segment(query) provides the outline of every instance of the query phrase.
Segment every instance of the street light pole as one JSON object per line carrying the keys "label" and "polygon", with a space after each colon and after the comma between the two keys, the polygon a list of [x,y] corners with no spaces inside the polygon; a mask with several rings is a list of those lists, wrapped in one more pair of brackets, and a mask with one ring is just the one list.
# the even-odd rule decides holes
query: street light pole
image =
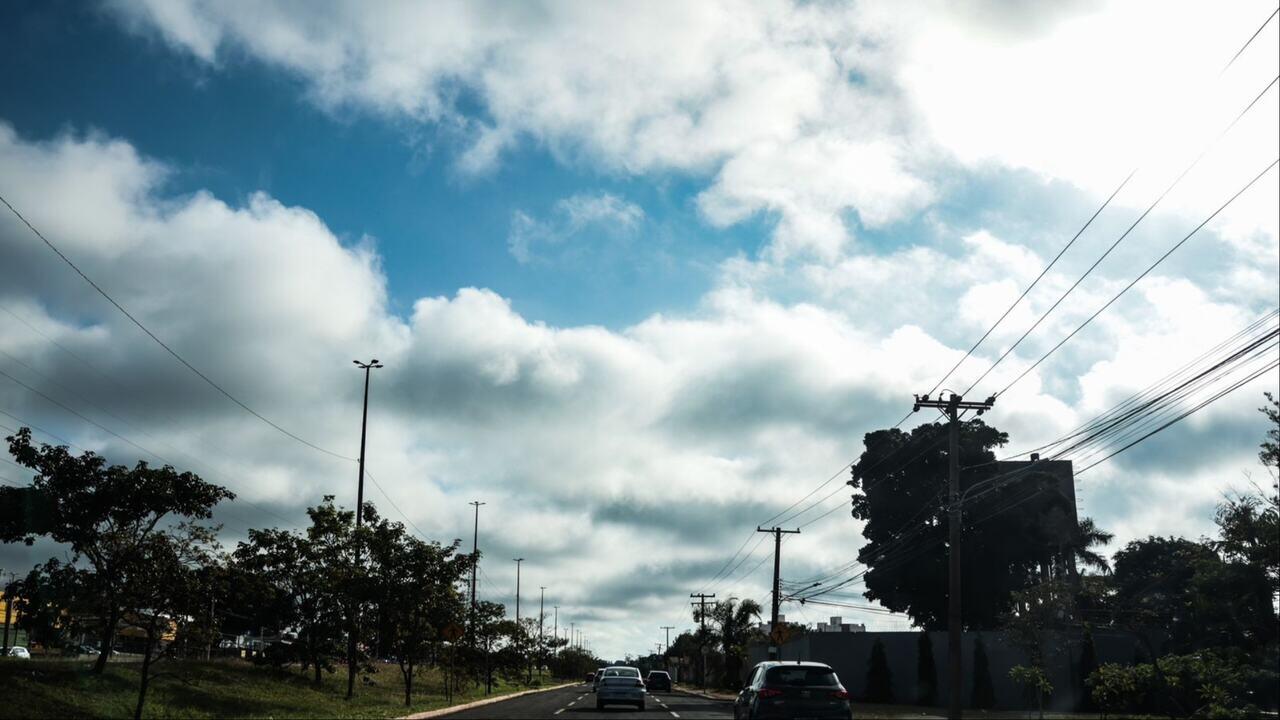
{"label": "street light pole", "polygon": [[[365,468],[368,400],[371,370],[383,367],[376,358],[367,363],[353,359],[354,364],[365,372],[360,448],[358,459],[358,478],[356,520],[356,529],[361,527],[363,516],[363,499]],[[353,698],[356,670],[356,659],[359,606],[353,599],[351,613],[347,651],[348,669],[348,684],[346,698]],[[360,565],[358,543],[356,549],[356,566]]]}

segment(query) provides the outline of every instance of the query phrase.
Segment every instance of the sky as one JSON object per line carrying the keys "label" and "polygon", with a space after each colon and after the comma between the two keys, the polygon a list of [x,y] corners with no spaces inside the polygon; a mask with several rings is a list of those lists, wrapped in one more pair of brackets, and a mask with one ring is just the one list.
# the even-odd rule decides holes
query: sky
{"label": "sky", "polygon": [[[649,652],[665,625],[690,628],[689,592],[767,600],[771,559],[754,528],[821,485],[783,551],[783,578],[803,578],[849,562],[863,541],[841,483],[867,432],[894,424],[984,333],[1132,171],[1134,177],[945,386],[963,388],[979,377],[1159,197],[1157,205],[1038,328],[973,391],[982,397],[1005,386],[1280,156],[1276,19],[1225,67],[1275,8],[1263,2],[877,2],[413,3],[112,0],[108,2],[5,2],[0,28],[0,194],[83,271],[183,358],[263,417],[332,455],[285,436],[206,385],[94,291],[6,209],[0,216],[0,429],[37,426],[36,438],[100,452],[117,462],[167,462],[229,487],[240,496],[217,514],[229,548],[251,527],[296,526],[325,494],[354,505],[363,377],[350,360],[381,359],[370,386],[367,498],[427,539],[471,541],[473,500],[480,500],[481,597],[514,605],[516,557],[522,557],[523,613],[545,592],[548,622],[575,623],[606,658]],[[1273,167],[1069,343],[1004,393],[987,420],[1011,435],[1010,451],[1057,438],[1277,307],[1280,288],[1277,172]],[[1266,428],[1256,409],[1279,382],[1272,372],[1145,443],[1076,477],[1080,510],[1124,542],[1150,534],[1211,534],[1214,503],[1267,477],[1255,454]],[[0,547],[3,569],[24,570],[59,548]],[[844,611],[873,628],[906,629],[906,619]],[[825,620],[813,607],[783,606],[789,620]],[[740,547],[753,551],[735,571],[711,582]],[[0,462],[0,480],[22,484],[26,470]]]}

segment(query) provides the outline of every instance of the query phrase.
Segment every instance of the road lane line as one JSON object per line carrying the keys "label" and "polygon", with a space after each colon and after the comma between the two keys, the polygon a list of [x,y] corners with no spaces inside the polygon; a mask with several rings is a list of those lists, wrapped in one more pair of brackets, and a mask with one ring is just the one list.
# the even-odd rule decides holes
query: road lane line
{"label": "road lane line", "polygon": [[562,708],[557,710],[552,714],[557,715],[564,712],[566,708]]}
{"label": "road lane line", "polygon": [[677,714],[677,713],[673,711],[669,711],[672,717],[677,718],[681,717]]}
{"label": "road lane line", "polygon": [[574,700],[576,701],[571,701],[566,707],[572,706],[578,701]]}

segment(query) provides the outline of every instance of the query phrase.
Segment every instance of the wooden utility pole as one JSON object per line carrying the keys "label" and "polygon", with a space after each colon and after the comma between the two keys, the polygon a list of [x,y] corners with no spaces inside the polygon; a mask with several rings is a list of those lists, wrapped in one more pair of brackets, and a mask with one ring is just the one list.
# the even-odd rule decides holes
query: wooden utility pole
{"label": "wooden utility pole", "polygon": [[715,598],[715,594],[695,593],[691,593],[689,597],[698,599],[698,603],[690,603],[700,607],[699,616],[701,630],[699,642],[702,664],[701,683],[704,689],[706,688],[706,651],[705,647],[706,627],[706,600]]}
{"label": "wooden utility pole", "polygon": [[993,396],[982,402],[964,402],[962,397],[953,393],[947,398],[930,399],[928,395],[916,396],[913,412],[923,408],[940,409],[949,420],[949,437],[948,526],[949,530],[948,651],[948,691],[949,705],[948,716],[950,720],[960,720],[962,714],[963,680],[961,643],[962,639],[961,572],[961,529],[959,443],[959,418],[964,411],[975,410],[979,415],[991,408],[995,400]]}
{"label": "wooden utility pole", "polygon": [[473,500],[470,504],[475,507],[475,516],[473,528],[473,545],[471,569],[470,608],[469,612],[471,641],[474,648],[476,639],[475,635],[477,583],[478,557],[478,518],[479,508],[486,503]]}
{"label": "wooden utility pole", "polygon": [[774,567],[773,575],[770,632],[769,659],[775,660],[780,658],[781,635],[779,631],[780,587],[780,551],[781,535],[786,534],[799,534],[801,530],[783,530],[777,527],[766,529],[758,527],[756,531],[774,534],[775,540]]}

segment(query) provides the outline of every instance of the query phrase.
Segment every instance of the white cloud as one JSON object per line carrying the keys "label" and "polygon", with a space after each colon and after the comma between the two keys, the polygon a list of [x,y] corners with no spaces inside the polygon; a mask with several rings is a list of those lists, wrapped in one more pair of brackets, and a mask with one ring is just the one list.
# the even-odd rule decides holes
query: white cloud
{"label": "white cloud", "polygon": [[611,240],[624,239],[633,235],[645,217],[643,208],[609,193],[577,194],[557,201],[548,220],[540,220],[520,210],[513,213],[508,239],[508,250],[520,263],[528,263],[541,258],[540,254],[586,234],[591,234]]}
{"label": "white cloud", "polygon": [[[874,232],[931,211],[977,168],[1025,168],[1099,195],[1127,163],[1134,136],[1161,134],[1165,124],[1113,112],[1147,76],[1174,83],[1256,26],[1248,8],[1208,21],[1195,6],[1161,7],[1162,27],[1214,28],[1211,42],[1178,44],[1175,31],[1153,39],[1133,71],[1120,58],[1130,39],[1155,35],[1139,11],[1092,4],[1008,13],[983,3],[929,6],[732,3],[489,5],[479,3],[366,5],[118,2],[121,17],[209,64],[237,62],[242,55],[303,77],[314,101],[337,113],[351,108],[463,130],[470,144],[457,161],[465,172],[485,172],[518,142],[538,142],[562,160],[614,174],[683,174],[707,179],[697,204],[710,224],[730,225],[762,212],[777,220],[772,246],[761,257],[726,260],[717,286],[688,314],[650,317],[628,328],[551,327],[520,315],[498,291],[474,287],[416,302],[408,319],[389,313],[376,243],[343,244],[313,212],[259,194],[236,207],[205,193],[173,198],[162,193],[166,168],[119,140],[90,135],[30,143],[0,124],[0,183],[9,198],[146,323],[238,396],[315,442],[353,455],[360,396],[350,359],[377,356],[388,366],[374,376],[369,469],[418,527],[438,538],[467,534],[470,499],[485,498],[481,547],[492,551],[490,598],[507,595],[506,549],[541,547],[526,567],[558,596],[566,615],[633,612],[685,621],[684,605],[645,593],[703,581],[741,540],[741,530],[823,479],[857,452],[861,433],[896,421],[912,391],[930,387],[1050,258],[1041,243],[971,227],[954,230],[923,220],[931,235],[880,249],[851,237],[849,219]],[[289,516],[327,492],[350,498],[354,470],[272,433],[178,368],[6,217],[0,302],[109,374],[108,383],[1,312],[0,347],[133,424],[143,444],[235,488],[248,500]],[[991,417],[1022,448],[1069,429],[1150,378],[1156,365],[1174,367],[1275,304],[1275,176],[1183,252],[1187,263],[1159,272],[1018,386]],[[1170,241],[1165,235],[1221,196],[1254,138],[1269,153],[1275,128],[1271,106],[1227,139],[1148,236],[1136,238],[987,381],[1008,381],[1101,304]],[[1150,473],[1098,468],[1099,520],[1123,536],[1205,527],[1214,474],[1162,466]],[[512,219],[511,252],[526,261],[605,240],[644,239],[645,212],[616,195],[585,193]],[[1112,236],[1109,227],[1088,235],[956,377],[966,384],[1060,294]],[[1252,462],[1240,424],[1269,378],[1203,417],[1198,452],[1228,473]],[[126,460],[139,452],[2,383],[1,407]],[[857,526],[835,514],[802,539],[819,568],[853,556]],[[616,622],[591,629],[599,647],[620,652],[642,646],[646,631]],[[1121,511],[1157,491],[1170,498],[1165,511]],[[250,522],[276,522],[251,505],[234,508]],[[1136,186],[1120,209],[1143,203],[1151,187]],[[764,578],[753,578],[739,589],[763,597]],[[672,497],[684,498],[688,515],[672,513]]]}

